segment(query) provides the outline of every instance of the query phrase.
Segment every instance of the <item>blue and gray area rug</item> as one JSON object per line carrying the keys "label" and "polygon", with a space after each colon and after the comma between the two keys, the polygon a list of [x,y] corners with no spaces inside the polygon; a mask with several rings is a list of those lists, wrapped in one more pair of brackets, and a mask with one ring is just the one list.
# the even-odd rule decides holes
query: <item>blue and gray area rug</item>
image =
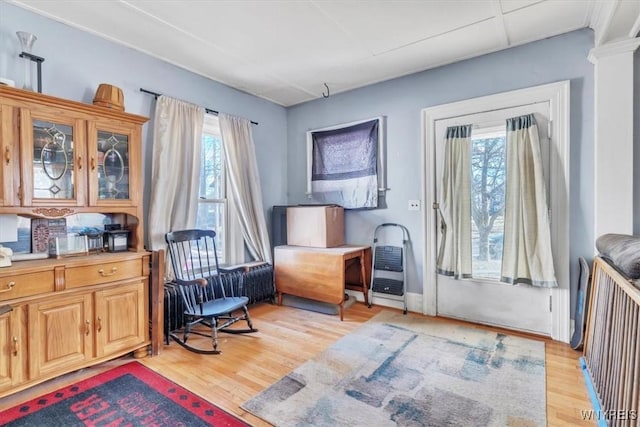
{"label": "blue and gray area rug", "polygon": [[277,426],[512,426],[546,426],[545,351],[543,342],[520,338],[411,315],[406,316],[384,310],[357,330],[341,339],[320,355],[304,364],[241,406],[257,416]]}

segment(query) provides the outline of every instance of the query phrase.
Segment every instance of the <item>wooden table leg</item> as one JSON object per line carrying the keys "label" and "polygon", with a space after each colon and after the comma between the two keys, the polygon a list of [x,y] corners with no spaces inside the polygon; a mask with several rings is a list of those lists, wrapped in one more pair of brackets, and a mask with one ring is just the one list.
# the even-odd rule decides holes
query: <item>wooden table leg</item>
{"label": "wooden table leg", "polygon": [[365,255],[365,251],[363,250],[360,255],[361,278],[362,284],[362,290],[364,295],[364,299],[365,305],[369,306],[368,305],[368,285],[366,279]]}

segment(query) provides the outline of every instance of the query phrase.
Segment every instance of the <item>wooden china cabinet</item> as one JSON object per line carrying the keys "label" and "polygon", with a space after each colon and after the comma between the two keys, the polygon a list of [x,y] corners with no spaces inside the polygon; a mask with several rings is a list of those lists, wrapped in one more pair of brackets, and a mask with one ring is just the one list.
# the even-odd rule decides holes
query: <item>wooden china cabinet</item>
{"label": "wooden china cabinet", "polygon": [[142,175],[141,144],[142,127],[148,118],[114,110],[0,85],[0,214],[16,214],[24,217],[55,219],[83,213],[111,214],[113,220],[129,230],[128,252],[96,252],[81,256],[20,261],[14,261],[10,267],[0,268],[0,326],[0,397],[7,395],[60,375],[132,352],[138,357],[146,356],[149,344],[149,290],[151,253],[143,249]]}

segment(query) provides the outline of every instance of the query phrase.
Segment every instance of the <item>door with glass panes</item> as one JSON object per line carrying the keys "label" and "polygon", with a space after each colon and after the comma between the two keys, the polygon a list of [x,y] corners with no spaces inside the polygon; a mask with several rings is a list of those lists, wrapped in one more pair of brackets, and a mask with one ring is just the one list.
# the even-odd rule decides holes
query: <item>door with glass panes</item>
{"label": "door with glass panes", "polygon": [[[526,285],[513,285],[500,282],[503,241],[504,211],[506,119],[533,112],[537,121],[547,190],[549,196],[549,166],[550,144],[548,132],[549,102],[478,113],[435,121],[436,142],[435,153],[436,168],[435,172],[436,200],[439,200],[442,175],[445,137],[447,127],[472,123],[471,184],[472,278],[459,279],[437,274],[437,314],[479,323],[544,334],[551,334],[551,323],[550,290]],[[441,242],[441,229],[436,226],[438,249]]]}

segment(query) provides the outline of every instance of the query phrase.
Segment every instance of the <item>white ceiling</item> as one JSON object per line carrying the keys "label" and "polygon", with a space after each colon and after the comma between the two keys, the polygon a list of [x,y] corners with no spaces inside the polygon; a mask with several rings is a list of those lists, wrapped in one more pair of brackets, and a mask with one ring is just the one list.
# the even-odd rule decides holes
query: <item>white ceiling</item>
{"label": "white ceiling", "polygon": [[640,0],[358,0],[281,0],[217,0],[115,0],[89,1],[13,0],[12,3],[48,17],[136,49],[217,81],[285,106],[289,106],[321,97],[327,84],[333,94],[529,42],[587,27],[594,28],[596,46],[617,38],[636,37],[640,24]]}

